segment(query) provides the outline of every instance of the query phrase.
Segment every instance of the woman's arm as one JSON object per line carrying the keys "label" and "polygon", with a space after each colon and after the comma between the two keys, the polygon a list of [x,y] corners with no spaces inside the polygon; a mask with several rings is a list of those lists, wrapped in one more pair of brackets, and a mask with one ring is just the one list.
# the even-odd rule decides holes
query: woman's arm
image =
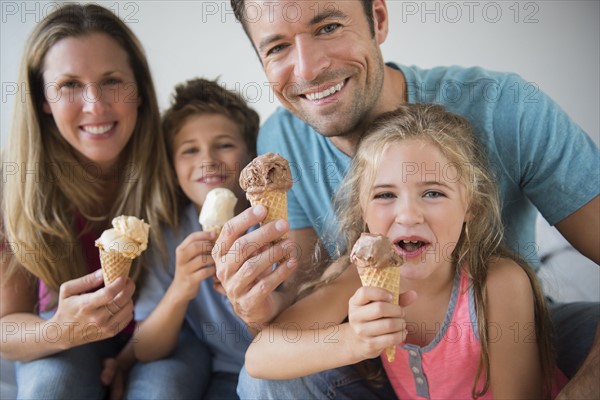
{"label": "woman's arm", "polygon": [[[4,358],[17,361],[29,361],[53,354],[80,345],[114,336],[131,320],[133,313],[133,305],[131,297],[135,288],[132,282],[121,278],[106,287],[90,293],[86,293],[101,285],[102,281],[101,271],[64,283],[60,289],[58,310],[51,319],[45,320],[34,313],[37,302],[37,286],[34,279],[26,274],[24,269],[13,274],[9,280],[5,279],[9,262],[3,262],[0,268],[0,280],[2,284],[0,295],[0,322],[2,329],[2,340],[1,353]],[[120,311],[110,314],[106,308],[113,300],[119,305]]]}
{"label": "woman's arm", "polygon": [[512,260],[501,259],[492,263],[489,268],[487,283],[487,292],[488,300],[487,315],[489,334],[489,351],[491,388],[494,398],[511,399],[542,398],[543,379],[538,347],[536,337],[533,290],[526,272]]}

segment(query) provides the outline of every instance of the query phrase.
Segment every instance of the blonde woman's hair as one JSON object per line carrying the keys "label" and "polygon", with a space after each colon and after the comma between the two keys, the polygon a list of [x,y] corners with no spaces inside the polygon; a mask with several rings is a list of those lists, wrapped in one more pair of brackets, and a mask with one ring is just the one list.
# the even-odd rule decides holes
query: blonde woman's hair
{"label": "blonde woman's hair", "polygon": [[[363,136],[349,171],[341,185],[335,200],[340,232],[345,237],[345,249],[351,249],[355,242],[366,228],[363,216],[364,207],[383,153],[390,145],[406,140],[420,140],[435,145],[456,171],[456,178],[466,189],[471,218],[466,222],[456,247],[452,254],[452,262],[458,268],[465,265],[474,289],[479,335],[481,346],[481,357],[477,375],[472,388],[473,397],[480,397],[489,389],[489,359],[486,308],[486,291],[487,269],[490,262],[500,257],[507,257],[517,262],[526,272],[531,282],[535,297],[536,333],[545,385],[548,390],[554,368],[551,332],[551,326],[543,295],[535,274],[525,262],[514,255],[503,245],[503,227],[500,215],[500,205],[497,187],[486,165],[485,155],[472,134],[469,122],[462,117],[448,112],[440,105],[413,104],[403,106],[392,112],[380,116]],[[485,376],[484,388],[476,388],[481,373]]]}
{"label": "blonde woman's hair", "polygon": [[[142,46],[130,29],[110,11],[97,5],[64,4],[35,27],[25,47],[20,70],[19,82],[23,92],[22,98],[16,102],[8,144],[2,155],[2,218],[0,230],[4,256],[2,262],[9,262],[9,269],[3,283],[21,266],[56,292],[62,283],[89,273],[74,224],[75,215],[80,215],[88,221],[87,229],[104,229],[112,218],[121,214],[132,215],[142,218],[152,226],[151,239],[164,251],[160,226],[162,222],[173,226],[175,217],[174,184],[166,170],[170,169],[160,134],[160,115],[150,71]],[[44,62],[47,52],[60,40],[71,37],[80,38],[95,33],[100,33],[111,37],[126,51],[141,101],[133,134],[120,155],[117,170],[118,192],[116,200],[107,213],[101,199],[104,187],[93,164],[84,165],[75,157],[73,149],[61,135],[51,115],[44,113]]]}

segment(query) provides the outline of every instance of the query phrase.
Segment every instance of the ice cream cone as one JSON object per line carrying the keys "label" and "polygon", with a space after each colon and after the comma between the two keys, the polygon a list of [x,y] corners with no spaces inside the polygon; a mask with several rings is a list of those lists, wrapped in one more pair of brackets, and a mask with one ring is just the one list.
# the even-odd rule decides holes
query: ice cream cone
{"label": "ice cream cone", "polygon": [[222,226],[208,226],[204,227],[203,225],[203,231],[206,232],[215,232],[216,236],[218,237],[220,234],[222,230]]}
{"label": "ice cream cone", "polygon": [[[368,286],[382,288],[391,292],[393,296],[392,300],[392,304],[398,304],[400,292],[400,266],[403,264],[404,260],[393,248],[392,244],[386,236],[377,234],[363,233],[354,245],[350,256],[351,260],[356,266],[363,286]],[[395,361],[395,345],[386,348],[386,355],[389,362]]]}
{"label": "ice cream cone", "polygon": [[199,222],[202,226],[202,230],[206,232],[215,232],[217,237],[220,235],[223,227],[230,219],[234,217],[235,209],[238,199],[232,191],[226,188],[215,188],[207,193],[199,215]]}
{"label": "ice cream cone", "polygon": [[[363,286],[368,286],[382,288],[389,291],[393,294],[392,304],[398,304],[398,301],[400,293],[400,268],[394,267],[386,267],[384,268],[364,268],[359,270],[360,278]],[[395,359],[395,346],[386,347],[386,355],[389,362],[393,362]]]}
{"label": "ice cream cone", "polygon": [[108,285],[120,276],[128,277],[133,260],[141,254],[147,247],[148,235],[150,226],[142,220],[132,216],[119,216],[112,220],[113,228],[105,230],[100,237],[94,243],[99,249],[101,264],[105,285]]}
{"label": "ice cream cone", "polygon": [[133,259],[124,256],[120,252],[112,250],[106,251],[100,249],[100,256],[101,264],[105,285],[108,285],[118,278],[119,276],[128,277]]}
{"label": "ice cream cone", "polygon": [[[267,214],[261,225],[280,219],[288,220],[287,203],[287,193],[292,186],[293,182],[289,164],[287,160],[278,154],[272,153],[267,153],[257,157],[242,170],[239,181],[242,189],[246,191],[246,196],[252,206],[261,205],[265,206],[267,210]],[[288,235],[284,235],[281,239],[285,239]]]}
{"label": "ice cream cone", "polygon": [[[248,194],[247,197],[253,207],[260,204],[266,207],[267,211],[267,215],[260,225],[263,225],[281,218],[288,221],[287,202],[287,192],[281,191],[266,191],[256,194]],[[286,235],[281,238],[284,239],[288,236]]]}

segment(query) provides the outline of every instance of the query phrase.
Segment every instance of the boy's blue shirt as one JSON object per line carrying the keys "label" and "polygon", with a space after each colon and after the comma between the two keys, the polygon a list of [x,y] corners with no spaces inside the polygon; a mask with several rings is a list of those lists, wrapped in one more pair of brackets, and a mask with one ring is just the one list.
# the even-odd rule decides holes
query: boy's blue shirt
{"label": "boy's blue shirt", "polygon": [[[237,317],[229,300],[223,295],[214,290],[212,277],[200,282],[200,288],[196,297],[189,302],[185,317],[185,322],[200,340],[207,345],[213,356],[213,372],[239,373],[243,365],[245,353],[253,337],[242,320]],[[176,262],[175,255],[175,249],[190,233],[203,230],[198,221],[198,214],[193,204],[189,204],[182,213],[179,229],[175,231],[168,228],[163,228],[163,233],[168,256],[168,264],[165,268],[161,254],[156,245],[150,248],[151,252],[149,263],[135,306],[135,319],[139,321],[148,317],[161,300],[174,278]]]}

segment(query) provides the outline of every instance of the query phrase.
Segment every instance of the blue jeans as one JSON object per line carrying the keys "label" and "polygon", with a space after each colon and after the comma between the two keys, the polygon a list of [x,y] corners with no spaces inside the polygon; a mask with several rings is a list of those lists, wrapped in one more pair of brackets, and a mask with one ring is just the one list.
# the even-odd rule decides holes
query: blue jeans
{"label": "blue jeans", "polygon": [[238,373],[215,372],[212,375],[209,386],[202,399],[205,400],[237,400],[239,399],[236,393],[236,389],[238,384]]}
{"label": "blue jeans", "polygon": [[[396,397],[392,387],[387,381],[377,386],[373,384],[353,366],[346,366],[295,379],[285,380],[263,380],[250,377],[244,368],[239,375],[238,394],[241,399],[274,399],[279,400],[292,399],[296,400],[311,399],[395,399]],[[370,371],[383,370],[380,359],[376,358],[368,361]]]}
{"label": "blue jeans", "polygon": [[[29,362],[16,363],[17,399],[103,399],[108,389],[101,384],[100,377],[102,362],[105,358],[116,356],[126,342],[123,338],[118,337],[84,345],[58,353],[54,355]],[[202,397],[209,383],[211,372],[211,356],[208,350],[193,334],[182,331],[177,348],[171,357],[148,363],[136,363],[130,372],[125,395],[125,399],[196,399]]]}
{"label": "blue jeans", "polygon": [[549,302],[549,307],[550,315],[554,325],[555,337],[555,344],[557,356],[557,363],[560,370],[570,378],[575,374],[580,366],[587,356],[592,346],[598,324],[600,320],[600,303],[590,302],[564,303],[555,303]]}

